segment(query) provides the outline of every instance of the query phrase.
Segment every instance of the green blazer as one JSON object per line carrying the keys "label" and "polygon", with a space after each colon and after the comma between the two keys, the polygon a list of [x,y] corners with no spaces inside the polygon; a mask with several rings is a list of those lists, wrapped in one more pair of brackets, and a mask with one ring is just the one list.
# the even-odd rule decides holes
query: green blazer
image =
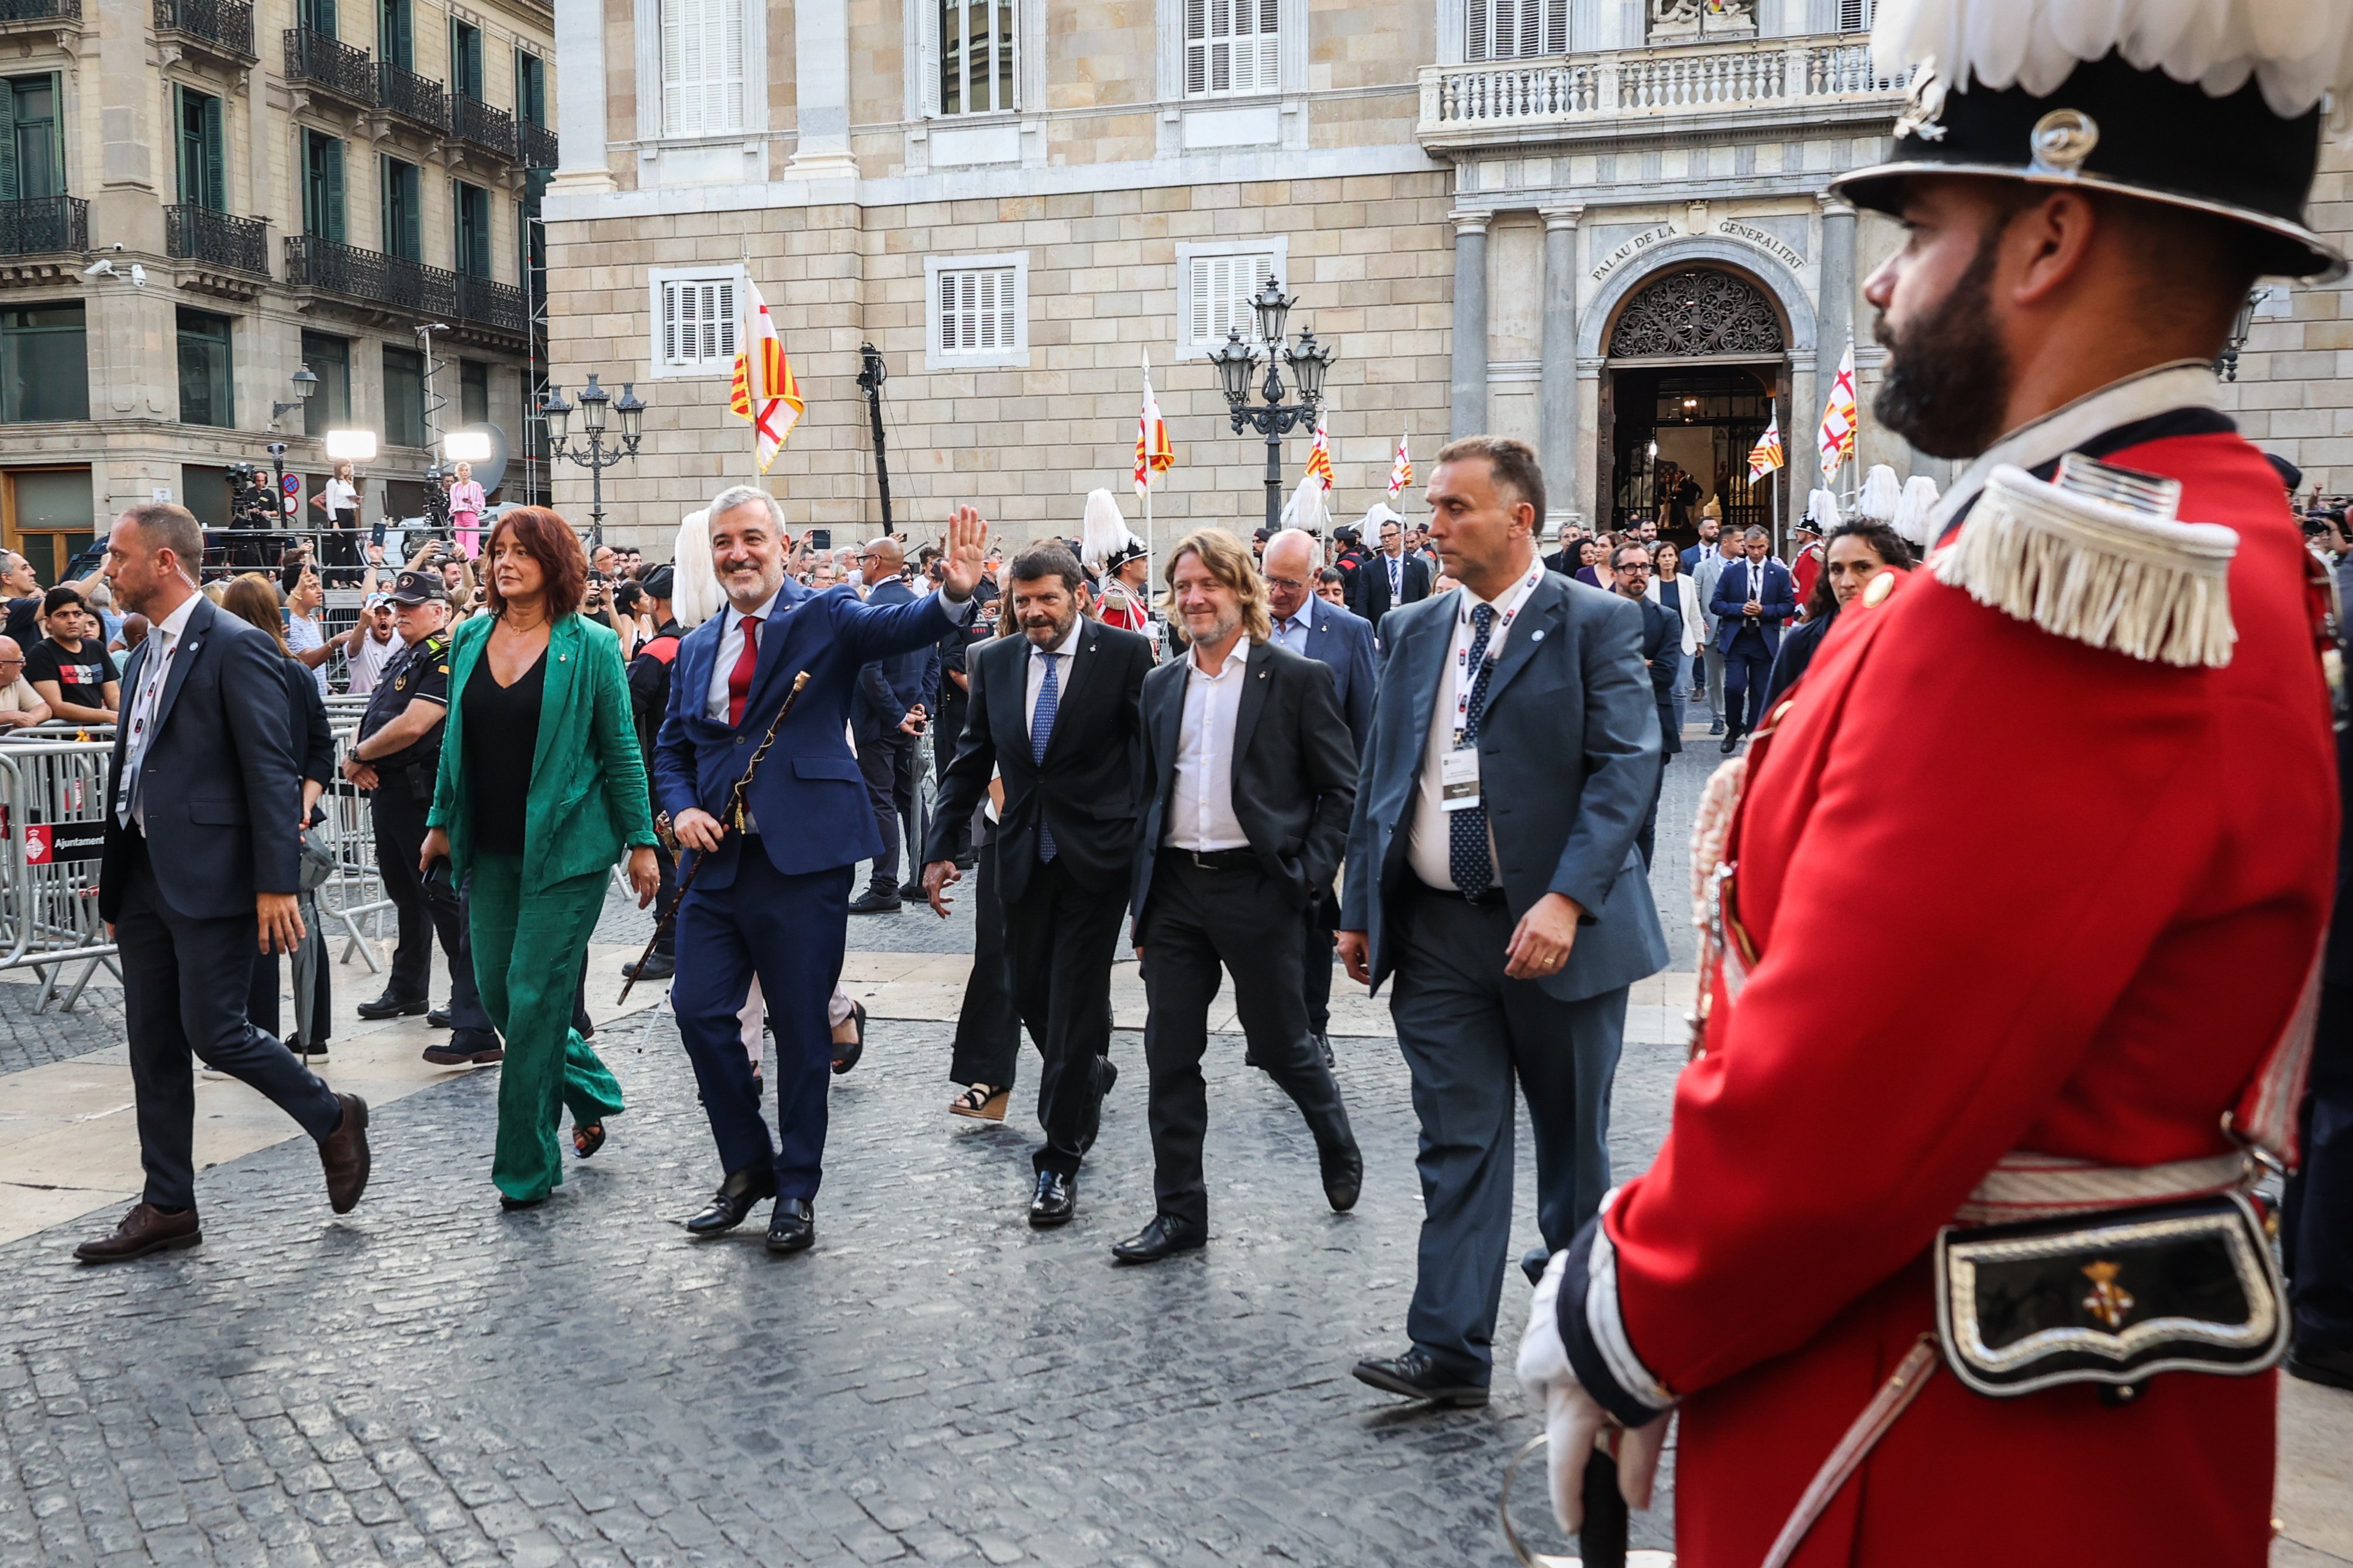
{"label": "green blazer", "polygon": [[[607,871],[632,847],[655,845],[643,760],[634,726],[618,640],[613,632],[575,614],[555,620],[551,629],[543,699],[525,816],[524,889],[533,891],[573,878]],[[470,865],[473,816],[470,782],[465,762],[463,694],[480,666],[493,619],[480,615],[459,625],[454,634],[443,743],[428,824],[448,833],[453,873],[461,883]]]}

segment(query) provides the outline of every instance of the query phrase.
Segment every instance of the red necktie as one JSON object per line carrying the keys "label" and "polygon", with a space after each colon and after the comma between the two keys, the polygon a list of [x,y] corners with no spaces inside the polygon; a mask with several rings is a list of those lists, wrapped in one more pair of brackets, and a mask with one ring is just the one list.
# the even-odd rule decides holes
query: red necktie
{"label": "red necktie", "polygon": [[739,621],[744,638],[739,656],[728,678],[728,721],[731,728],[740,727],[745,708],[758,658],[757,632],[762,620],[758,617],[746,616]]}

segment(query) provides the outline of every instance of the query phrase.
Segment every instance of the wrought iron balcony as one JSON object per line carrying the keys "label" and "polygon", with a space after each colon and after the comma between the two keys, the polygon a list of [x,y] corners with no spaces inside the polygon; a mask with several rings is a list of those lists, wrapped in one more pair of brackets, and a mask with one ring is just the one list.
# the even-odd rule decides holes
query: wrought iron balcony
{"label": "wrought iron balcony", "polygon": [[453,92],[450,97],[453,131],[458,141],[511,162],[518,157],[513,117],[462,92]]}
{"label": "wrought iron balcony", "polygon": [[247,63],[255,59],[252,6],[242,0],[153,0],[154,26],[158,32],[174,32]]}
{"label": "wrought iron balcony", "polygon": [[1432,152],[1500,142],[1556,142],[1684,132],[1699,127],[1812,125],[1884,119],[1891,121],[1907,81],[1879,76],[1872,66],[1868,41],[1855,35],[1831,34],[1690,45],[1422,68],[1418,137]]}
{"label": "wrought iron balcony", "polygon": [[526,169],[551,170],[558,167],[558,140],[553,130],[519,119],[515,123],[522,163]]}
{"label": "wrought iron balcony", "polygon": [[81,252],[88,248],[88,203],[83,199],[59,195],[0,202],[0,256],[18,257]]}
{"label": "wrought iron balcony", "polygon": [[457,277],[457,303],[459,315],[468,321],[520,334],[527,331],[528,320],[523,293],[519,288],[460,273]]}
{"label": "wrought iron balcony", "polygon": [[79,22],[83,16],[80,0],[0,0],[0,26],[14,23],[39,23],[62,21]]}
{"label": "wrought iron balcony", "polygon": [[265,279],[269,278],[268,225],[263,219],[240,217],[197,205],[176,205],[165,207],[167,256]]}
{"label": "wrought iron balcony", "polygon": [[449,131],[448,96],[441,84],[386,61],[377,63],[378,102],[389,111],[417,124],[445,134]]}
{"label": "wrought iron balcony", "polygon": [[294,27],[284,33],[285,73],[290,83],[322,91],[363,108],[375,104],[375,75],[369,51],[353,47],[307,27]]}

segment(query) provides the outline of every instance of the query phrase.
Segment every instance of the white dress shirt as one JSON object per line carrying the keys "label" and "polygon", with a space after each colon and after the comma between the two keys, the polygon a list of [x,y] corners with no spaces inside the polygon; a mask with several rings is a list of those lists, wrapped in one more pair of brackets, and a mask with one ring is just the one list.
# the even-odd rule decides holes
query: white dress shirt
{"label": "white dress shirt", "polygon": [[193,592],[178,607],[152,626],[148,641],[154,646],[142,668],[142,679],[130,710],[121,716],[126,731],[123,788],[130,816],[144,833],[143,793],[139,786],[144,754],[153,741],[154,721],[163,687],[199,595]]}
{"label": "white dress shirt", "polygon": [[1166,847],[1201,852],[1246,848],[1250,842],[1234,814],[1232,793],[1236,728],[1250,646],[1247,637],[1238,641],[1217,675],[1209,676],[1199,667],[1198,647],[1189,651],[1170,805],[1162,843]]}
{"label": "white dress shirt", "polygon": [[747,616],[730,604],[722,610],[726,620],[705,698],[704,717],[714,723],[727,723],[730,702],[729,677],[741,656],[745,638],[744,624],[748,617],[763,621],[760,636],[764,638],[780,629],[771,621],[783,591],[781,582],[776,591]]}
{"label": "white dress shirt", "polygon": [[1403,603],[1405,553],[1401,546],[1399,552],[1393,555],[1384,552],[1381,557],[1390,587],[1392,606]]}
{"label": "white dress shirt", "polygon": [[[1438,683],[1411,813],[1408,855],[1410,870],[1427,886],[1443,891],[1453,891],[1449,814],[1443,809],[1441,773],[1445,754],[1454,748],[1458,709],[1468,691],[1473,672],[1462,668],[1472,630],[1471,608],[1482,601],[1465,584],[1456,588],[1452,621],[1454,636],[1446,670]],[[1498,613],[1490,631],[1484,657],[1491,662],[1499,658],[1514,617],[1545,569],[1539,560],[1532,572],[1522,573],[1493,604]],[[1490,851],[1493,855],[1493,815],[1490,802]]]}
{"label": "white dress shirt", "polygon": [[1083,629],[1084,616],[1074,616],[1071,630],[1053,648],[1040,651],[1034,643],[1025,662],[1026,679],[1024,734],[1033,733],[1037,705],[1044,677],[1046,658],[1056,659],[1058,723],[1060,707],[1068,702],[1077,642]]}

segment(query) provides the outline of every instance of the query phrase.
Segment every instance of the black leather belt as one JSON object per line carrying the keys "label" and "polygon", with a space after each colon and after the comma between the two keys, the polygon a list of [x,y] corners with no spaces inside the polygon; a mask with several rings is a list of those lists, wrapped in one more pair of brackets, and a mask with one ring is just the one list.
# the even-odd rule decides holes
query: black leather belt
{"label": "black leather belt", "polygon": [[1161,853],[1189,863],[1198,868],[1208,870],[1258,869],[1260,863],[1255,852],[1248,848],[1208,851],[1199,851],[1164,847]]}
{"label": "black leather belt", "polygon": [[1434,888],[1416,878],[1413,882],[1424,896],[1436,900],[1464,902],[1477,908],[1500,908],[1505,905],[1505,894],[1500,883],[1493,883],[1477,894],[1467,894],[1457,889]]}

